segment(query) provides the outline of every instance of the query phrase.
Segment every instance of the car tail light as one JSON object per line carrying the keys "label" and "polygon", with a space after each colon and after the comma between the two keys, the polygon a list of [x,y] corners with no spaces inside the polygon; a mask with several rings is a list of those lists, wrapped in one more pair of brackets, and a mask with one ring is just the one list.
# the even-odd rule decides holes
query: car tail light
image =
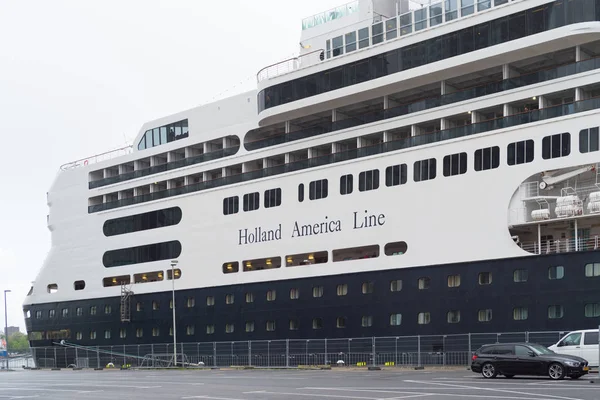
{"label": "car tail light", "polygon": [[477,355],[473,355],[472,357],[472,361],[475,361],[477,359]]}

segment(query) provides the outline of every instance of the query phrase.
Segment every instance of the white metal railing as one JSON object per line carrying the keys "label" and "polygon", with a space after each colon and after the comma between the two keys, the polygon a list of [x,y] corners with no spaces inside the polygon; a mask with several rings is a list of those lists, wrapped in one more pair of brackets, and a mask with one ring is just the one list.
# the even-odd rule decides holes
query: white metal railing
{"label": "white metal railing", "polygon": [[316,64],[318,60],[324,59],[325,54],[323,49],[319,49],[314,51],[270,65],[260,70],[257,75],[257,81],[259,82],[273,78],[303,68],[304,66],[308,66]]}
{"label": "white metal railing", "polygon": [[541,243],[537,241],[529,242],[521,242],[519,245],[522,249],[533,254],[552,254],[572,252],[577,252],[598,250],[600,246],[600,237],[597,235],[594,236],[574,239],[574,238],[552,240],[542,241]]}
{"label": "white metal railing", "polygon": [[94,155],[90,157],[84,158],[71,162],[61,165],[60,169],[65,170],[72,169],[108,160],[128,154],[132,153],[133,149],[132,145],[117,149],[107,152]]}

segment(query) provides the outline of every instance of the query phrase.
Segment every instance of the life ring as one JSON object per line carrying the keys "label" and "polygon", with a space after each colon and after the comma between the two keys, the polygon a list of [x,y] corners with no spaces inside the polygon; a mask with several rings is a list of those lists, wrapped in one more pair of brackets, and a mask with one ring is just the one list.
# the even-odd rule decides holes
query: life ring
{"label": "life ring", "polygon": [[87,166],[88,164],[88,160],[85,160],[83,164],[85,165],[83,166]]}

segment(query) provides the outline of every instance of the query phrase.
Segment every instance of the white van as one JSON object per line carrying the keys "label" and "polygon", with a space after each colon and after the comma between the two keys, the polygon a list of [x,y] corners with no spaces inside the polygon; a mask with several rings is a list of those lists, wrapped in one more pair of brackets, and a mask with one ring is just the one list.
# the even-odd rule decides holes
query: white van
{"label": "white van", "polygon": [[597,330],[582,330],[570,332],[555,344],[548,347],[548,348],[556,353],[572,355],[581,357],[588,361],[588,365],[591,367],[598,368],[599,364],[599,331]]}

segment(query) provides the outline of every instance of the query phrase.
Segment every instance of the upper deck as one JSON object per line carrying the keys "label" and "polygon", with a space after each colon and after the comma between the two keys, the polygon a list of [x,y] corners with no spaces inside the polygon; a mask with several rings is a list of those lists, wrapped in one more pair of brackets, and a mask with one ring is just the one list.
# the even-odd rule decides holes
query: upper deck
{"label": "upper deck", "polygon": [[298,56],[268,66],[260,70],[256,77],[260,86],[269,86],[269,80],[328,61],[337,57],[393,40],[406,37],[422,31],[468,17],[510,3],[524,0],[440,0],[357,0],[302,20],[301,50]]}

